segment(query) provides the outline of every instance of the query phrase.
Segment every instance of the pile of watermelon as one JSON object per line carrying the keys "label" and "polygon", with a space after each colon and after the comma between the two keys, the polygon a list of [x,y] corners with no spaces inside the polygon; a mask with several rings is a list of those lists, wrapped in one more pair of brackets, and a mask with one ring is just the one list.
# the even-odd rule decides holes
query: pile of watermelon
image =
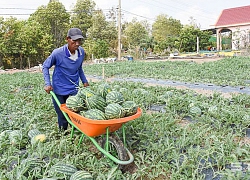
{"label": "pile of watermelon", "polygon": [[134,101],[130,100],[125,101],[122,93],[114,89],[112,90],[111,86],[107,83],[103,83],[99,84],[95,91],[91,86],[89,87],[85,87],[79,88],[78,93],[74,96],[70,96],[66,101],[66,106],[71,110],[89,119],[98,120],[103,120],[116,119],[130,116],[136,114],[138,106]]}

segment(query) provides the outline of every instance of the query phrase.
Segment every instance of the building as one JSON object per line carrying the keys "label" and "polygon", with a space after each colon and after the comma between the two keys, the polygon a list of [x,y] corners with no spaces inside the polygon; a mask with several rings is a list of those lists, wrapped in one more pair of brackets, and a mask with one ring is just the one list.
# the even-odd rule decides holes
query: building
{"label": "building", "polygon": [[231,41],[231,49],[233,50],[237,50],[244,49],[248,47],[250,47],[250,4],[249,6],[245,6],[227,9],[224,9],[221,13],[217,21],[214,26],[213,32],[216,33],[217,45],[217,49],[218,51],[222,50],[222,33],[231,33],[232,38]]}

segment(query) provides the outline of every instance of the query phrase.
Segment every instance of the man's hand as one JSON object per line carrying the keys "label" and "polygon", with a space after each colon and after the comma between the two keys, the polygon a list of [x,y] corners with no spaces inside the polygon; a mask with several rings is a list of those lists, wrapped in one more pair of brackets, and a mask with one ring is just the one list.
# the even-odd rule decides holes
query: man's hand
{"label": "man's hand", "polygon": [[51,93],[49,92],[53,90],[53,87],[51,86],[45,86],[44,89],[49,95]]}
{"label": "man's hand", "polygon": [[89,84],[87,83],[83,83],[84,88],[85,87],[89,86]]}

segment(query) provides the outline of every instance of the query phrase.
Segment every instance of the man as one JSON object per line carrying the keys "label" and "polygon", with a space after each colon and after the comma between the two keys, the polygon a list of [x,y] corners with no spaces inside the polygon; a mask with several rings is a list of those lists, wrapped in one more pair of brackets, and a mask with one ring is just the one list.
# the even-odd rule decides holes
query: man
{"label": "man", "polygon": [[[77,88],[79,85],[79,79],[81,79],[84,87],[89,86],[89,85],[82,68],[82,64],[84,60],[84,49],[80,46],[83,38],[82,31],[77,28],[72,28],[68,30],[66,41],[67,39],[67,44],[54,50],[48,58],[44,61],[43,66],[43,73],[45,84],[44,90],[48,93],[53,90],[61,104],[66,103],[66,99],[71,95],[75,95],[77,92]],[[58,116],[58,125],[60,130],[66,130],[68,126],[68,123],[62,112],[53,98],[52,98],[55,110]],[[52,77],[52,82],[51,84],[49,69],[54,65],[54,69]]]}

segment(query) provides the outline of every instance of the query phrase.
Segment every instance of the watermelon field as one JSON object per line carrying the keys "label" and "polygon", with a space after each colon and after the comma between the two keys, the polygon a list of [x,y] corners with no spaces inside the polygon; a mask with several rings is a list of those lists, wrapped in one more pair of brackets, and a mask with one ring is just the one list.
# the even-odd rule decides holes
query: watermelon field
{"label": "watermelon field", "polygon": [[[218,91],[211,95],[198,94],[191,89],[178,89],[174,87],[154,86],[148,86],[140,82],[114,81],[116,82],[90,81],[90,86],[95,89],[104,83],[108,83],[113,91],[120,92],[125,100],[132,100],[144,111],[140,117],[125,124],[127,147],[134,156],[135,160],[121,171],[118,166],[109,159],[102,155],[88,138],[84,138],[82,143],[78,145],[81,136],[81,132],[76,132],[71,140],[70,134],[58,131],[57,124],[57,117],[52,104],[52,96],[47,94],[43,89],[44,83],[42,73],[19,72],[12,74],[0,74],[1,91],[0,102],[0,180],[13,180],[64,179],[69,180],[80,179],[80,175],[90,179],[99,180],[171,180],[188,179],[193,180],[250,179],[250,159],[250,99],[248,94],[233,94],[231,98],[224,98]],[[104,68],[106,78],[114,77],[149,78],[190,82],[211,83],[217,85],[223,85],[248,87],[250,63],[250,58],[227,58],[219,61],[200,64],[193,62],[119,62],[104,64],[84,65],[84,71],[87,76],[102,77]],[[37,139],[32,138],[32,134],[39,130],[41,136]],[[121,135],[122,131],[118,129],[116,134]],[[79,177],[74,173],[79,172]]]}

